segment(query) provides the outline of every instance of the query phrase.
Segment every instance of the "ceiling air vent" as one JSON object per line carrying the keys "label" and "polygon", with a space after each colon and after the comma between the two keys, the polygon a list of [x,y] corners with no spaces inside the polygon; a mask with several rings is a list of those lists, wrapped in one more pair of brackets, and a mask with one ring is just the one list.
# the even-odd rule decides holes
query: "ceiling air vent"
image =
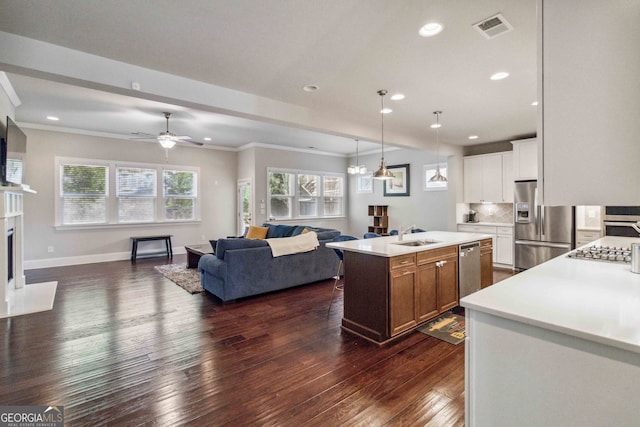
{"label": "ceiling air vent", "polygon": [[486,39],[491,39],[499,35],[513,30],[513,26],[509,23],[506,20],[502,14],[499,13],[495,15],[473,25]]}

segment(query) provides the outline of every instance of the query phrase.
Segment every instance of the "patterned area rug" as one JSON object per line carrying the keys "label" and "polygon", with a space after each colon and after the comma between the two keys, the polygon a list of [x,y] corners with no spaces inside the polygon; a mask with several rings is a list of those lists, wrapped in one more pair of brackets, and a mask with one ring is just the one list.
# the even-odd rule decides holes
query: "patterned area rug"
{"label": "patterned area rug", "polygon": [[186,264],[167,264],[169,265],[157,266],[155,267],[161,274],[181,287],[191,294],[204,292],[204,290],[201,285],[200,280],[200,275],[197,268],[189,269],[186,268]]}
{"label": "patterned area rug", "polygon": [[425,325],[417,328],[418,331],[456,345],[464,341],[465,337],[465,317],[450,312],[442,314]]}

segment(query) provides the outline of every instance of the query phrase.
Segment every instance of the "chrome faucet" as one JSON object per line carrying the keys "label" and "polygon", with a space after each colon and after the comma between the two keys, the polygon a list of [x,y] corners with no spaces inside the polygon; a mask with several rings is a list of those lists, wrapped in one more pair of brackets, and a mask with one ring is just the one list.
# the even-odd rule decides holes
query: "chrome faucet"
{"label": "chrome faucet", "polygon": [[416,228],[415,224],[410,226],[407,229],[403,230],[402,225],[399,229],[398,236],[398,240],[401,241],[403,240],[403,236],[411,231]]}

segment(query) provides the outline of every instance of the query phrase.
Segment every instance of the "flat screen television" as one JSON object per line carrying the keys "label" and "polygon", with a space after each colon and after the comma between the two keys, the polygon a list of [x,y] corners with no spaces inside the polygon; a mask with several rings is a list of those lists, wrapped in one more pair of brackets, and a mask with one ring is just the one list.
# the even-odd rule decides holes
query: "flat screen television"
{"label": "flat screen television", "polygon": [[19,185],[23,183],[24,165],[24,159],[26,152],[27,138],[23,131],[19,128],[11,118],[7,116],[5,137],[0,142],[0,180],[3,185],[7,185],[14,184]]}

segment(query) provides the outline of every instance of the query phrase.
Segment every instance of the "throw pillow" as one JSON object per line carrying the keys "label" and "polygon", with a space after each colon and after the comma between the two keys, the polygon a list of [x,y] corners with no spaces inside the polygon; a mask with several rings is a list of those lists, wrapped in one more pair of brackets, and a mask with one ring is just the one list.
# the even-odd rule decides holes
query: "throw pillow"
{"label": "throw pillow", "polygon": [[251,239],[264,239],[266,238],[269,227],[250,226],[248,231],[246,235],[246,238]]}

